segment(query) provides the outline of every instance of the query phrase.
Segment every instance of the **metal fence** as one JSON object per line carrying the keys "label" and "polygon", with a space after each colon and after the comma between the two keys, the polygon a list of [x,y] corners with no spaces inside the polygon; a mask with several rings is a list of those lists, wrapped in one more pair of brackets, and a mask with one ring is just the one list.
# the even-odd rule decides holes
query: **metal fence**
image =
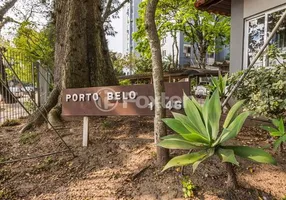
{"label": "metal fence", "polygon": [[0,124],[8,120],[21,118],[27,116],[35,111],[37,107],[44,103],[48,96],[51,86],[51,74],[38,62],[33,62],[32,59],[28,58],[24,56],[20,53],[16,51],[10,50],[9,51],[2,48],[0,51]]}

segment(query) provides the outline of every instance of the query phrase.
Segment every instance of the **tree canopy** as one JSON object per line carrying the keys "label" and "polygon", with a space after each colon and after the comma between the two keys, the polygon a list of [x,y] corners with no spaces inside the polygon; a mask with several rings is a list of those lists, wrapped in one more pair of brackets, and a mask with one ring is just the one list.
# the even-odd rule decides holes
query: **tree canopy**
{"label": "tree canopy", "polygon": [[[197,10],[194,5],[195,0],[160,0],[156,12],[156,22],[158,29],[158,34],[161,39],[165,37],[169,34],[175,39],[176,32],[180,31],[184,33],[185,41],[189,42],[196,57],[196,60],[201,68],[204,68],[206,64],[205,58],[208,53],[220,50],[223,45],[229,44],[230,36],[230,18]],[[141,1],[139,12],[139,17],[136,22],[137,23],[138,31],[132,35],[138,44],[136,49],[142,56],[147,57],[151,56],[144,24],[145,12],[147,1]]]}

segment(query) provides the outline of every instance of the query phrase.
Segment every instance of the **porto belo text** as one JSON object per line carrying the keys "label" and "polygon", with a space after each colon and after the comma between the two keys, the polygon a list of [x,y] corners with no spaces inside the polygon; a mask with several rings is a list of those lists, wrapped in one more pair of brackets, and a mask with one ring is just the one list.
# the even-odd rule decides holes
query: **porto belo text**
{"label": "porto belo text", "polygon": [[[65,97],[65,101],[68,102],[92,102],[90,101],[97,102],[103,100],[102,102],[106,104],[111,101],[120,101],[122,100],[124,102],[123,107],[127,109],[128,103],[135,103],[136,107],[144,109],[144,108],[148,108],[153,111],[155,104],[154,106],[155,98],[152,96],[143,96],[138,95],[138,93],[134,91],[126,92],[120,92],[108,91],[104,90],[104,95],[102,95],[102,90],[101,92],[89,93],[82,93],[66,94]],[[176,96],[169,97],[165,96],[165,92],[162,95],[162,103],[163,107],[170,110],[174,109],[177,110],[181,110],[183,106],[182,103],[182,97]]]}
{"label": "porto belo text", "polygon": [[[82,102],[94,100],[92,101],[98,101],[100,97],[100,94],[98,93],[87,93],[85,94],[66,94],[66,102],[71,102],[69,101],[78,102]],[[115,100],[119,101],[120,100],[132,100],[136,99],[137,95],[138,94],[134,91],[129,91],[131,92],[106,92],[106,96],[107,100],[111,101]]]}

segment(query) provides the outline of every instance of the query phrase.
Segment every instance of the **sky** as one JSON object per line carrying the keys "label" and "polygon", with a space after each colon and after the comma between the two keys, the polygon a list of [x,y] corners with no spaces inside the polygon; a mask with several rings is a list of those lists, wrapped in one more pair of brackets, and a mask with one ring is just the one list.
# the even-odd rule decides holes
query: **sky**
{"label": "sky", "polygon": [[[123,15],[123,10],[122,8],[119,12],[119,18],[113,19],[112,20],[112,27],[113,25],[115,31],[118,32],[115,36],[116,37],[109,36],[107,37],[108,41],[109,48],[110,50],[115,52],[122,53],[123,51],[123,19],[122,21]],[[15,8],[11,9],[8,13],[8,16],[10,16],[19,21],[23,21],[23,19],[21,19],[25,16],[21,16],[22,14],[28,12],[25,10],[30,10],[30,8],[28,8],[32,6],[30,0],[18,0],[20,1],[16,3]],[[9,25],[9,24],[5,26],[1,33],[4,37],[6,39],[10,40],[14,37],[16,33],[16,29],[14,29],[15,25],[14,23]],[[33,17],[34,21],[41,22],[37,25],[42,24],[46,24],[46,21],[44,17],[40,13],[39,16],[38,17],[36,13]],[[2,5],[4,0],[0,0],[0,5]],[[28,5],[24,8],[23,9],[23,5]],[[18,13],[20,12],[21,14]]]}
{"label": "sky", "polygon": [[113,26],[115,31],[118,32],[115,36],[115,37],[108,36],[107,38],[108,42],[109,50],[112,51],[120,53],[123,53],[123,19],[122,21],[123,15],[123,9],[121,9],[121,11],[119,13],[119,18],[115,19],[112,19],[112,26]]}

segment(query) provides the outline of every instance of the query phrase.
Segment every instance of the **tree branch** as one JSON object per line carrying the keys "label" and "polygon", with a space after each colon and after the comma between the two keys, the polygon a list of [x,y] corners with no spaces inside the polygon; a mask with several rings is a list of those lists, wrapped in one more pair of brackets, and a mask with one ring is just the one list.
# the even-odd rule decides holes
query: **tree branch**
{"label": "tree branch", "polygon": [[14,6],[17,1],[18,0],[11,0],[7,2],[2,6],[0,8],[0,21],[3,21],[4,16],[9,10],[10,9]]}
{"label": "tree branch", "polygon": [[108,0],[105,10],[103,14],[103,21],[107,21],[106,20],[108,17],[108,13],[110,13],[113,0]]}
{"label": "tree branch", "polygon": [[[103,16],[103,22],[105,22],[106,21],[108,17],[117,12],[128,2],[130,1],[128,0],[124,0],[118,7],[113,9],[112,11],[110,7],[110,9],[109,12],[105,12]],[[109,3],[111,2],[109,1],[113,2],[111,1],[113,0],[109,0],[108,4]],[[107,9],[106,11],[108,11]]]}
{"label": "tree branch", "polygon": [[19,24],[21,23],[17,21],[10,17],[7,17],[3,19],[0,23],[0,32],[1,30],[7,23],[12,22]]}

